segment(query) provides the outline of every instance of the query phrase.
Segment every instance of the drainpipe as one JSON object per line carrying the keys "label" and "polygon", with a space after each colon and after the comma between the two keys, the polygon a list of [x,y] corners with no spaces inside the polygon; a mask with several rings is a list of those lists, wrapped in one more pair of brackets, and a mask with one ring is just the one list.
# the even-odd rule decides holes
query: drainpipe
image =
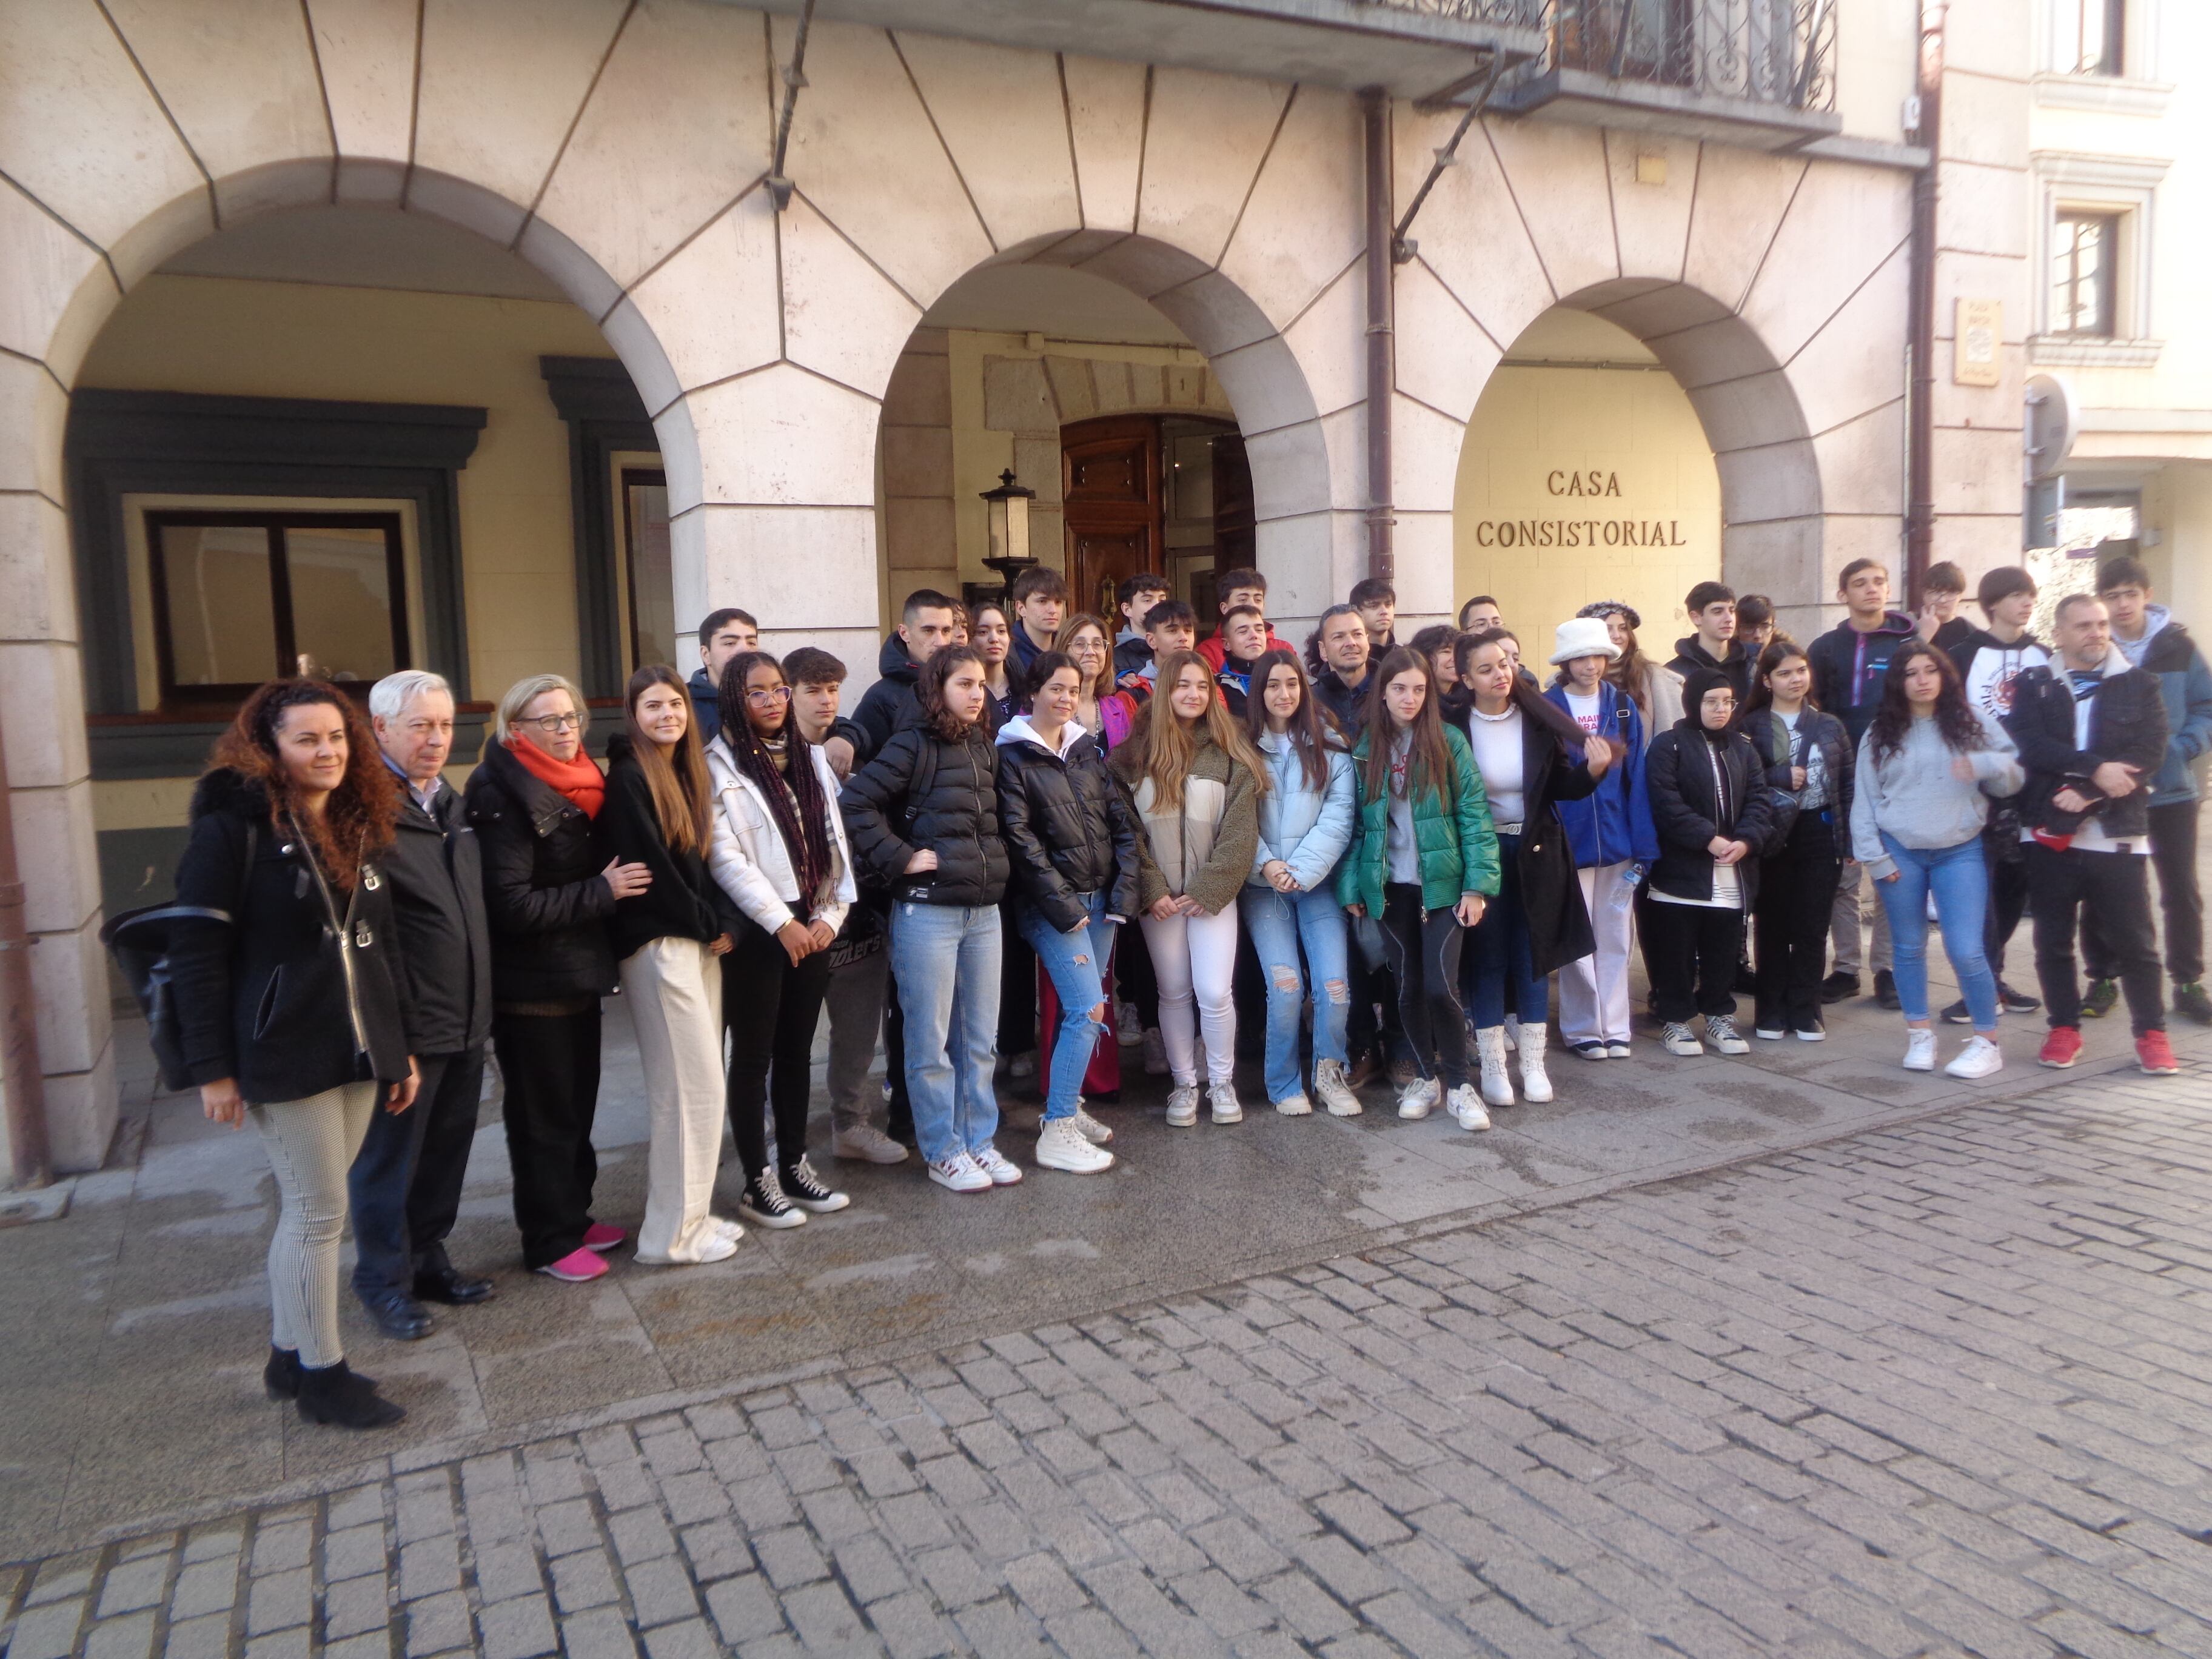
{"label": "drainpipe", "polygon": [[1911,379],[1908,400],[1908,510],[1905,528],[1906,604],[1917,612],[1932,553],[1936,519],[1933,478],[1937,174],[1940,160],[1941,110],[1946,0],[1933,0],[1923,7],[1914,139],[1929,150],[1929,160],[1915,178],[1912,199],[1909,318]]}
{"label": "drainpipe", "polygon": [[0,1085],[4,1087],[14,1186],[22,1191],[50,1186],[52,1176],[26,916],[26,890],[18,869],[3,743],[0,741],[0,1054],[4,1054]]}
{"label": "drainpipe", "polygon": [[1390,129],[1389,95],[1382,89],[1370,87],[1361,94],[1365,138],[1366,417],[1368,492],[1368,574],[1385,581],[1395,581],[1392,489],[1392,410],[1395,389]]}

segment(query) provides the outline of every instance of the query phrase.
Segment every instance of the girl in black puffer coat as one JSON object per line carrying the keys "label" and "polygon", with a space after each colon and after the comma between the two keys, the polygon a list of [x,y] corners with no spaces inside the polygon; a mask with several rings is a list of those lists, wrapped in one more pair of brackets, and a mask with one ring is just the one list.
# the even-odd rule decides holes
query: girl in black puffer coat
{"label": "girl in black puffer coat", "polygon": [[303,1419],[356,1428],[385,1426],[405,1414],[345,1365],[337,1316],[338,1248],[347,1211],[347,1172],[375,1110],[407,1111],[417,1083],[406,1042],[406,992],[398,964],[391,889],[380,865],[392,847],[398,801],[365,719],[342,691],[312,680],[267,684],[249,697],[215,748],[215,764],[194,790],[190,839],[176,874],[176,904],[201,913],[173,927],[168,955],[185,1064],[210,1120],[236,1127],[250,1114],[267,1150],[282,1203],[268,1257],[273,1335],[264,1381],[271,1396],[295,1399]]}
{"label": "girl in black puffer coat", "polygon": [[1097,1043],[1106,1032],[1103,981],[1120,925],[1136,910],[1138,882],[1137,827],[1133,809],[1109,774],[1098,743],[1073,721],[1082,675],[1072,659],[1057,651],[1042,653],[1031,665],[1032,713],[1012,719],[998,732],[1000,820],[1013,865],[1015,925],[1051,978],[1063,1015],[1054,1046],[1037,1158],[1042,1167],[1091,1174],[1111,1166],[1113,1157],[1101,1150],[1112,1132],[1081,1109],[1080,1091]]}
{"label": "girl in black puffer coat", "polygon": [[855,859],[890,896],[890,951],[905,1023],[905,1072],[918,1142],[932,1179],[956,1192],[974,1192],[1020,1180],[1020,1172],[992,1145],[999,1115],[993,1087],[1002,946],[998,905],[1007,887],[1010,864],[1000,827],[996,756],[987,729],[984,664],[972,647],[950,647],[932,656],[916,678],[923,721],[897,732],[846,784],[839,802]]}

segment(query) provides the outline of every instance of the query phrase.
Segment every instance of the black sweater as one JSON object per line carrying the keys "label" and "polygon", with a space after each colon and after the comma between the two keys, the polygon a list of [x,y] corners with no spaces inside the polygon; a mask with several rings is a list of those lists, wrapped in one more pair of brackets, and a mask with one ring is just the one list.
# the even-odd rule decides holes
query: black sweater
{"label": "black sweater", "polygon": [[403,1082],[410,1072],[405,991],[399,971],[391,883],[378,862],[362,861],[350,894],[330,882],[289,823],[271,823],[269,798],[260,784],[226,768],[203,775],[193,792],[188,844],[175,874],[176,904],[224,911],[232,922],[180,921],[171,930],[169,958],[186,1072],[195,1085],[234,1079],[243,1099],[255,1105],[293,1102],[363,1079]]}
{"label": "black sweater", "polygon": [[623,960],[655,939],[672,937],[708,943],[726,932],[734,934],[739,914],[712,875],[701,851],[678,852],[669,845],[643,769],[626,733],[617,733],[609,739],[606,797],[593,828],[601,868],[608,860],[645,863],[653,878],[644,892],[617,901],[608,931],[615,957]]}

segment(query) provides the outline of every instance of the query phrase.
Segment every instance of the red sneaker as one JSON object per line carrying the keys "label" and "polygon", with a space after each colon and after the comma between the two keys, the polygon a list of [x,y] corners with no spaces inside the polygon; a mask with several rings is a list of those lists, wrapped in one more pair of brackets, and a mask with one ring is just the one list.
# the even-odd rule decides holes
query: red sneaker
{"label": "red sneaker", "polygon": [[593,1222],[587,1226],[581,1239],[586,1249],[603,1254],[611,1251],[623,1243],[627,1235],[623,1230],[609,1224]]}
{"label": "red sneaker", "polygon": [[2136,1039],[2136,1047],[2140,1071],[2153,1075],[2171,1075],[2179,1073],[2179,1064],[2171,1048],[2166,1031],[2161,1029],[2146,1032]]}
{"label": "red sneaker", "polygon": [[2081,1054],[2082,1043],[2079,1028],[2073,1026],[2057,1026],[2051,1029],[2039,1054],[2039,1062],[2044,1066],[2057,1068],[2069,1068],[2075,1064]]}
{"label": "red sneaker", "polygon": [[610,1271],[609,1265],[603,1256],[589,1249],[580,1249],[554,1262],[540,1267],[537,1271],[568,1283],[584,1283],[605,1275]]}

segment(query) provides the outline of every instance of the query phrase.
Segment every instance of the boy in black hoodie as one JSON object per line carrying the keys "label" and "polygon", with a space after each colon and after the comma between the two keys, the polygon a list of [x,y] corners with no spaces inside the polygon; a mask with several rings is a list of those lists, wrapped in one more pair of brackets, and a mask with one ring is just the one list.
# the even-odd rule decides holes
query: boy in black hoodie
{"label": "boy in black hoodie", "polygon": [[921,723],[921,706],[915,689],[919,667],[939,649],[952,641],[957,623],[951,599],[934,590],[921,589],[906,596],[900,625],[884,642],[878,658],[878,682],[868,688],[852,717],[867,738],[868,757],[882,748],[894,732]]}
{"label": "boy in black hoodie", "polygon": [[[1880,702],[1890,659],[1916,635],[1915,619],[1889,607],[1889,575],[1885,567],[1869,557],[1847,562],[1838,580],[1838,597],[1848,608],[1844,620],[1812,641],[1807,653],[1813,667],[1814,702],[1844,723],[1853,757]],[[1835,969],[1823,983],[1823,1001],[1836,1002],[1859,994],[1862,872],[1855,860],[1845,862],[1832,919]],[[1875,905],[1869,951],[1877,1000],[1885,1009],[1899,1007],[1890,969],[1890,944],[1885,912]]]}
{"label": "boy in black hoodie", "polygon": [[1720,581],[1700,581],[1686,596],[1685,605],[1694,634],[1676,642],[1676,656],[1666,665],[1686,680],[1700,667],[1717,670],[1727,681],[1740,707],[1749,699],[1753,663],[1737,639],[1736,596],[1732,589]]}

